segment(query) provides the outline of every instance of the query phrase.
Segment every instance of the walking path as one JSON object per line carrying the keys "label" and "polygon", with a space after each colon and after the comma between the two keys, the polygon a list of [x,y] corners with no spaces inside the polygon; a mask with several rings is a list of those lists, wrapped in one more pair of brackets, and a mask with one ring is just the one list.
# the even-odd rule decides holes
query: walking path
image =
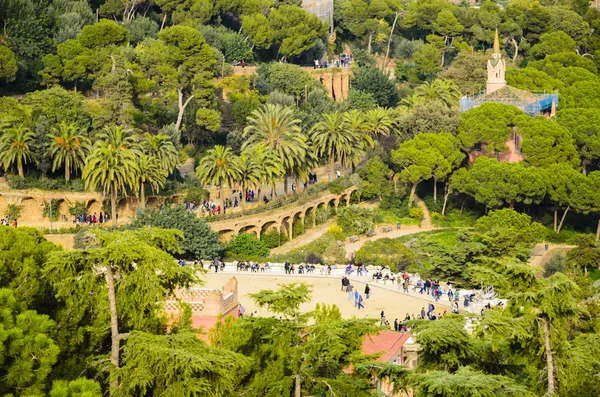
{"label": "walking path", "polygon": [[301,247],[310,243],[324,235],[328,230],[329,226],[330,226],[334,223],[335,219],[330,219],[330,220],[312,229],[308,229],[305,233],[297,237],[292,240],[287,242],[281,246],[271,250],[271,255],[286,253],[296,248]]}
{"label": "walking path", "polygon": [[529,262],[531,266],[541,267],[556,254],[563,253],[569,251],[577,246],[572,245],[548,244],[548,250],[545,249],[545,243],[539,243],[531,250],[531,254]]}

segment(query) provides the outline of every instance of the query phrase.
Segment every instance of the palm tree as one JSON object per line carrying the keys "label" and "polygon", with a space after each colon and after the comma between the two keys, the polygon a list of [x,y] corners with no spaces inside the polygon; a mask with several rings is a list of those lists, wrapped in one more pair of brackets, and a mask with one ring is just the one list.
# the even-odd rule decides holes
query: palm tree
{"label": "palm tree", "polygon": [[458,104],[460,97],[460,90],[454,81],[437,79],[431,82],[426,82],[420,85],[415,89],[413,101],[416,100],[423,103],[440,102],[450,108],[458,106]]}
{"label": "palm tree", "polygon": [[267,104],[262,107],[254,111],[248,119],[248,124],[243,133],[243,137],[247,139],[242,148],[242,149],[259,144],[262,144],[270,155],[279,157],[282,161],[286,172],[284,183],[285,191],[287,195],[287,177],[292,168],[302,161],[308,151],[307,138],[302,133],[299,125],[301,121],[295,118],[293,112],[290,108],[283,107],[279,105]]}
{"label": "palm tree", "polygon": [[282,161],[279,157],[271,156],[267,151],[263,145],[256,145],[247,149],[247,153],[252,157],[259,168],[259,181],[257,187],[257,194],[260,201],[262,201],[261,197],[262,185],[272,186],[272,197],[275,192],[275,186],[277,182],[285,173],[285,169]]}
{"label": "palm tree", "polygon": [[352,153],[343,153],[343,158],[342,160],[344,167],[352,166],[352,173],[355,173],[356,168],[360,162],[365,153],[368,148],[374,148],[374,143],[373,139],[366,130],[367,123],[365,121],[365,115],[357,110],[352,110],[344,113],[345,129],[359,138],[359,142],[357,145],[357,149]]}
{"label": "palm tree", "polygon": [[261,182],[261,168],[259,164],[258,164],[250,151],[244,151],[240,156],[238,161],[239,171],[239,178],[238,180],[240,184],[241,190],[243,196],[241,201],[241,205],[245,207],[246,195],[246,189],[250,184],[257,185]]}
{"label": "palm tree", "polygon": [[336,159],[341,160],[343,152],[347,154],[353,151],[358,140],[356,135],[352,131],[347,129],[343,114],[338,112],[323,114],[323,119],[314,125],[310,132],[311,140],[318,154],[327,156],[330,164],[330,174],[333,179],[335,172],[335,163]]}
{"label": "palm tree", "polygon": [[160,167],[170,173],[179,163],[178,151],[171,141],[169,136],[165,134],[161,134],[153,135],[149,133],[145,133],[145,139],[142,143],[143,152],[149,156],[149,157],[157,159]]}
{"label": "palm tree", "polygon": [[392,128],[393,120],[390,115],[387,109],[381,108],[376,108],[368,111],[364,114],[365,122],[364,127],[365,131],[372,135],[383,135],[385,136],[390,134]]}
{"label": "palm tree", "polygon": [[52,172],[64,165],[65,173],[65,181],[70,182],[71,169],[77,171],[83,168],[85,162],[85,158],[89,152],[90,148],[90,141],[75,124],[69,124],[62,122],[57,127],[52,129],[52,134],[48,134],[50,141],[50,154],[53,159]]}
{"label": "palm tree", "polygon": [[137,159],[138,165],[138,169],[135,176],[136,182],[136,187],[139,188],[140,194],[140,208],[144,209],[146,204],[145,193],[145,186],[147,182],[150,186],[152,192],[156,194],[161,187],[163,187],[167,176],[167,172],[160,164],[159,159],[147,156],[149,155],[142,154]]}
{"label": "palm tree", "polygon": [[136,175],[139,169],[137,163],[137,148],[134,138],[120,127],[114,126],[108,126],[99,134],[92,151],[85,164],[82,176],[85,181],[86,189],[92,191],[101,186],[104,195],[110,194],[111,206],[111,214],[113,227],[117,227],[116,204],[117,195],[121,192],[125,194],[127,187],[132,188],[136,186]]}
{"label": "palm tree", "polygon": [[0,159],[4,166],[6,172],[10,167],[16,163],[19,177],[24,177],[23,164],[31,161],[31,150],[30,145],[34,143],[35,134],[27,128],[20,126],[16,126],[6,130],[0,139]]}
{"label": "palm tree", "polygon": [[199,165],[196,169],[196,174],[201,181],[205,184],[209,183],[218,187],[220,200],[221,198],[223,213],[225,213],[225,199],[223,193],[223,184],[226,183],[231,187],[235,181],[239,180],[240,176],[239,166],[237,157],[232,152],[231,148],[220,145],[216,145],[215,147],[207,151],[206,155],[201,159]]}

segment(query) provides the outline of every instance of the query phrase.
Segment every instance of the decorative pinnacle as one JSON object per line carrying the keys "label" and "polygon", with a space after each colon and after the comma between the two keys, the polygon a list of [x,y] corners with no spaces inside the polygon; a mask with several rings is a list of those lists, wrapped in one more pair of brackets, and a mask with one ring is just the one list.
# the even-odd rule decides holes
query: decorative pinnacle
{"label": "decorative pinnacle", "polygon": [[499,38],[498,34],[498,30],[496,28],[495,34],[493,46],[493,49],[494,53],[500,53]]}

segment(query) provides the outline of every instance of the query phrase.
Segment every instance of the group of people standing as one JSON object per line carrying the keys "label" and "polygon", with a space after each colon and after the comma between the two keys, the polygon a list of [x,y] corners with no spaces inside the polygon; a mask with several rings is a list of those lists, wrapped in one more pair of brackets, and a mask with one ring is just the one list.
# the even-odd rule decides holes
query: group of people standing
{"label": "group of people standing", "polygon": [[[77,214],[72,217],[72,223],[75,225],[86,224],[100,224],[105,223],[109,221],[110,217],[108,212],[105,213],[101,212],[98,216],[95,212],[91,215],[85,214]],[[118,218],[118,212],[117,214],[117,220]]]}
{"label": "group of people standing", "polygon": [[345,275],[341,281],[341,290],[347,292],[348,296],[348,300],[351,301],[354,299],[354,306],[358,308],[358,310],[365,308],[364,303],[365,298],[369,300],[370,292],[370,288],[368,284],[365,287],[364,293],[365,297],[363,299],[363,295],[359,293],[357,289],[351,284],[349,279]]}

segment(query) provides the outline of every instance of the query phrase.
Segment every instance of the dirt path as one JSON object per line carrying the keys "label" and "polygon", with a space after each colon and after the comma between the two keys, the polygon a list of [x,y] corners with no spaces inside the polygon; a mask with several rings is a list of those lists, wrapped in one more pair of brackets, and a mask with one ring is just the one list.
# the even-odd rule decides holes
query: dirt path
{"label": "dirt path", "polygon": [[577,246],[571,245],[549,244],[548,249],[549,250],[545,250],[545,243],[540,243],[533,248],[531,252],[531,256],[529,261],[530,265],[537,267],[541,267],[551,258],[556,254],[564,253],[576,247]]}
{"label": "dirt path", "polygon": [[393,230],[389,232],[385,233],[382,230],[385,225],[376,229],[376,235],[372,237],[360,236],[360,240],[355,242],[350,242],[345,244],[346,253],[348,258],[359,249],[368,241],[374,241],[383,238],[396,238],[402,236],[420,233],[426,231],[437,230],[440,228],[431,227],[425,228],[417,226],[402,226],[401,229],[395,229],[395,225]]}

